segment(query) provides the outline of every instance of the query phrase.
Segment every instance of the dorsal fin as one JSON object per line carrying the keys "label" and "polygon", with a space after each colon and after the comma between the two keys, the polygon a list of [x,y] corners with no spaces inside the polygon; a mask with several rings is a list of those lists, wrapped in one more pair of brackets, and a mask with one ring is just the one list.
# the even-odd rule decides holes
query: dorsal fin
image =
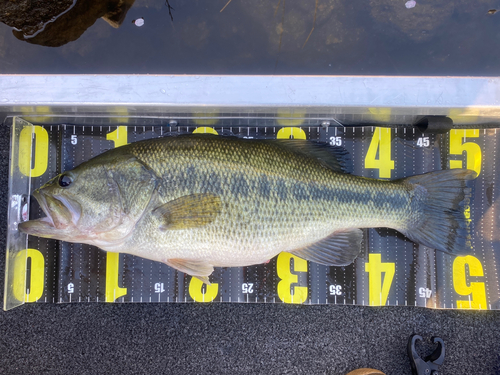
{"label": "dorsal fin", "polygon": [[299,154],[317,159],[325,165],[336,172],[345,173],[352,173],[352,165],[348,151],[339,146],[333,146],[325,142],[319,142],[300,139],[267,139],[263,140],[253,139],[243,139],[233,135],[222,134],[218,135],[207,133],[188,134],[184,133],[172,133],[168,135],[183,138],[198,138],[213,139],[216,137],[244,142],[256,142],[269,143],[293,153]]}
{"label": "dorsal fin", "polygon": [[271,142],[294,153],[300,154],[318,159],[325,165],[337,172],[350,173],[352,172],[352,166],[350,162],[349,153],[344,148],[337,146],[333,146],[328,143],[311,141],[299,139],[281,139],[277,140],[267,140],[262,142]]}

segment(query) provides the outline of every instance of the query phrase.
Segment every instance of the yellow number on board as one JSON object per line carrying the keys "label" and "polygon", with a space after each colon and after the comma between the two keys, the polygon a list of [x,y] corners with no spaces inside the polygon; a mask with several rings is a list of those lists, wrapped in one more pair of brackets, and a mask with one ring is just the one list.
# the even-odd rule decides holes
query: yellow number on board
{"label": "yellow number on board", "polygon": [[[127,287],[120,287],[118,283],[119,277],[119,253],[107,252],[106,255],[106,277],[105,298],[106,302],[114,302],[117,298],[127,295]],[[107,134],[106,139],[114,142],[114,148],[128,144],[128,130],[126,126],[118,126],[116,130]]]}
{"label": "yellow number on board", "polygon": [[306,114],[306,112],[299,109],[289,110],[291,109],[278,109],[277,114],[277,123],[282,126],[298,126],[304,123]]}
{"label": "yellow number on board", "polygon": [[[277,262],[277,274],[280,279],[277,288],[278,296],[283,302],[288,303],[300,304],[306,302],[308,295],[308,287],[304,286],[291,286],[298,283],[298,277],[297,272],[301,272],[308,273],[308,266],[307,261],[289,253],[283,252],[278,255]],[[295,260],[294,261],[293,271],[291,268],[291,259]]]}
{"label": "yellow number on board", "polygon": [[219,113],[215,111],[216,112],[208,113],[210,112],[202,113],[204,112],[198,113],[194,113],[193,115],[195,116],[193,120],[196,125],[207,126],[211,126],[216,124],[219,120],[218,115],[219,117]]}
{"label": "yellow number on board", "polygon": [[294,127],[286,127],[280,129],[277,134],[277,138],[280,139],[306,139],[306,133],[302,129]]}
{"label": "yellow number on board", "polygon": [[189,288],[189,294],[192,299],[196,302],[211,302],[217,297],[219,289],[218,283],[213,283],[210,285],[205,285],[205,291],[203,291],[204,283],[196,277],[192,277],[190,281]]}
{"label": "yellow number on board", "polygon": [[[294,259],[294,272],[307,272],[308,270],[307,261],[303,259],[286,252],[283,252],[278,255],[277,262],[277,276],[281,279],[277,287],[278,295],[281,300],[286,303],[291,303],[300,304],[306,302],[308,295],[308,288],[304,286],[293,286],[293,294],[292,291],[292,284],[298,283],[298,275],[292,273],[291,266],[291,259]],[[302,129],[295,127],[284,127],[278,131],[277,136],[278,139],[306,139],[306,134]]]}
{"label": "yellow number on board", "polygon": [[119,253],[107,252],[106,255],[106,274],[105,297],[105,302],[114,302],[118,298],[127,295],[127,288],[120,287],[118,284],[119,274]]}
{"label": "yellow number on board", "polygon": [[114,142],[114,147],[116,148],[127,144],[128,142],[128,130],[126,126],[118,126],[117,129],[112,132],[111,132],[106,135],[106,139]]}
{"label": "yellow number on board", "polygon": [[[19,138],[19,148],[18,163],[20,172],[26,176],[34,177],[38,177],[44,174],[48,166],[48,150],[49,146],[47,130],[39,126],[30,126],[22,128]],[[33,140],[35,143],[35,147],[34,154],[32,155]],[[32,159],[34,161],[34,165],[32,169]]]}
{"label": "yellow number on board", "polygon": [[[15,298],[20,301],[30,302],[34,302],[42,297],[44,288],[45,266],[43,254],[39,250],[33,249],[26,249],[19,252],[16,256],[14,263],[14,278],[13,293]],[[31,261],[30,275],[27,274],[27,262],[29,257]],[[29,289],[25,290],[26,277],[29,277]]]}
{"label": "yellow number on board", "polygon": [[[394,160],[391,159],[391,128],[384,128],[376,127],[366,155],[365,160],[365,168],[370,169],[379,169],[379,178],[391,178],[392,171],[395,167]],[[378,159],[377,156],[377,150],[378,152]]]}
{"label": "yellow number on board", "polygon": [[210,127],[197,127],[193,132],[193,134],[211,134],[218,135],[218,132],[214,129]]}
{"label": "yellow number on board", "polygon": [[[389,293],[395,273],[395,263],[390,262],[382,263],[381,258],[381,254],[369,254],[369,261],[365,265],[365,270],[369,275],[369,305],[378,306],[386,305]],[[382,281],[382,274],[384,274],[384,277]]]}
{"label": "yellow number on board", "polygon": [[372,118],[377,121],[382,122],[386,122],[390,121],[391,115],[391,108],[368,108],[368,110]]}
{"label": "yellow number on board", "polygon": [[470,297],[466,300],[457,300],[457,308],[464,309],[486,309],[487,307],[485,284],[484,282],[470,282],[470,285],[467,284],[466,271],[466,265],[468,266],[469,272],[469,276],[474,277],[482,277],[484,276],[482,264],[476,257],[469,255],[468,256],[458,257],[457,256],[453,264],[453,282],[455,290],[459,295]]}
{"label": "yellow number on board", "polygon": [[[481,148],[477,143],[471,142],[463,142],[468,138],[479,138],[479,129],[455,129],[450,131],[450,155],[463,155],[463,152],[466,152],[466,169],[470,169],[475,171],[479,175],[481,171],[482,155]],[[460,169],[464,168],[463,162],[460,160],[450,160],[450,169]]]}

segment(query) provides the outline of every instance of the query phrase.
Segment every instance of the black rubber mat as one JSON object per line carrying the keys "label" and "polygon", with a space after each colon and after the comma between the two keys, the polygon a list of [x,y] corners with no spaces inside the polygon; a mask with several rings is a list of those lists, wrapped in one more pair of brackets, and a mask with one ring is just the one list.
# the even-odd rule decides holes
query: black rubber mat
{"label": "black rubber mat", "polygon": [[[343,374],[360,367],[373,367],[390,374],[412,374],[405,348],[412,332],[420,334],[428,341],[433,334],[442,337],[446,345],[446,355],[441,374],[500,374],[500,311],[474,311],[438,310],[414,307],[299,306],[276,304],[236,304],[230,303],[208,304],[89,304],[28,304],[7,312],[0,312],[0,374],[151,374],[155,373],[178,374]],[[9,128],[0,127],[0,182],[6,193],[9,155]],[[0,246],[5,249],[7,193],[0,195]],[[429,344],[421,348],[423,353],[431,351]],[[4,271],[3,255],[0,261],[0,273]]]}

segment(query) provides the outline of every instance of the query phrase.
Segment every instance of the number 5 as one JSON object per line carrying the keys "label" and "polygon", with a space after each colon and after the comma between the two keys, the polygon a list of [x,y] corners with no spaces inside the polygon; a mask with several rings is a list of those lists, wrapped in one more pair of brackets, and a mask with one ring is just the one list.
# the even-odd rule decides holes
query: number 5
{"label": "number 5", "polygon": [[[476,143],[472,142],[466,142],[462,143],[467,137],[471,138],[475,138],[479,137],[479,129],[456,129],[450,131],[450,155],[461,155],[466,151],[466,168],[475,171],[479,177],[481,170],[482,154],[480,146]],[[459,169],[464,168],[462,160],[450,160],[450,169]]]}
{"label": "number 5", "polygon": [[484,277],[483,267],[480,261],[475,257],[469,255],[462,257],[457,257],[453,264],[453,280],[455,291],[460,295],[465,296],[469,296],[469,300],[457,300],[457,308],[462,309],[470,308],[473,309],[487,309],[485,282],[467,282],[466,271],[466,264],[468,267],[468,272],[470,277]]}

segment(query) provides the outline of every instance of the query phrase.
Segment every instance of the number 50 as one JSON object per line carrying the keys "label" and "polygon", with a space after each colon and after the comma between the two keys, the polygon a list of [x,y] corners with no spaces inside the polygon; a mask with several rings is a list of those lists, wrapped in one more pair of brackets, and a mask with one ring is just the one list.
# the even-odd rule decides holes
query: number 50
{"label": "number 50", "polygon": [[[479,138],[479,129],[456,129],[450,131],[450,155],[461,155],[466,151],[466,168],[475,171],[479,175],[481,171],[482,154],[480,146],[476,143],[472,142],[463,142],[467,137],[472,138]],[[462,160],[450,160],[450,169],[459,169],[464,168]]]}

